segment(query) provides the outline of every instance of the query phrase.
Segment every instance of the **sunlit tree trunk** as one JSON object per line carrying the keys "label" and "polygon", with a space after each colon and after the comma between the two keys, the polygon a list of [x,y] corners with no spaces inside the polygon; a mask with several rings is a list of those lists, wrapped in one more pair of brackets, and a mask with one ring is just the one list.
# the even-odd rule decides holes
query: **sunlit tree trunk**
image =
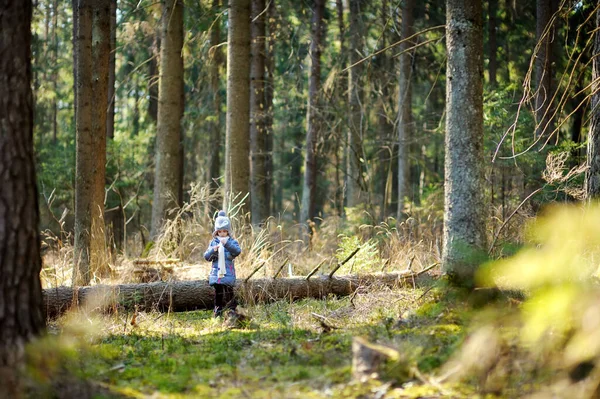
{"label": "sunlit tree trunk", "polygon": [[310,49],[310,58],[311,62],[309,82],[306,142],[304,169],[304,176],[302,194],[301,210],[299,222],[304,223],[314,218],[315,214],[315,197],[317,186],[316,178],[318,166],[317,163],[317,148],[318,136],[320,128],[319,121],[319,99],[321,87],[321,53],[323,26],[324,0],[315,0],[312,21],[311,33],[312,37]]}
{"label": "sunlit tree trunk", "polygon": [[250,109],[250,153],[251,183],[250,181],[252,212],[252,224],[257,225],[265,220],[268,216],[269,206],[267,196],[266,166],[267,142],[267,132],[265,126],[265,53],[266,49],[265,44],[266,32],[265,27],[266,13],[264,0],[252,0],[251,11],[251,34],[252,40],[251,44]]}
{"label": "sunlit tree trunk", "polygon": [[159,95],[155,163],[154,197],[152,209],[152,226],[151,235],[154,240],[161,232],[164,220],[174,216],[172,211],[178,207],[180,202],[182,162],[181,145],[182,138],[181,129],[181,121],[184,109],[183,98],[183,60],[182,56],[183,38],[183,0],[166,0],[163,4],[160,64]]}
{"label": "sunlit tree trunk", "polygon": [[32,70],[31,65],[31,31],[32,5],[30,1],[20,0],[6,0],[0,3],[0,30],[2,37],[0,41],[0,108],[0,183],[2,188],[0,192],[0,398],[19,398],[21,389],[18,374],[22,370],[26,344],[44,331],[45,323],[42,312],[42,293],[39,275],[41,268],[39,229],[39,218],[33,148],[33,97],[31,87]]}
{"label": "sunlit tree trunk", "polygon": [[[405,203],[405,199],[408,195],[409,181],[409,145],[414,133],[412,110],[412,89],[411,85],[412,73],[412,52],[408,51],[413,45],[413,41],[404,41],[399,47],[400,52],[399,81],[398,118],[397,124],[398,144],[398,188],[397,219],[403,218]],[[414,30],[414,11],[415,0],[407,0],[402,3],[402,25],[401,38],[406,39],[412,35]]]}
{"label": "sunlit tree trunk", "polygon": [[[592,94],[590,108],[592,111],[590,127],[588,135],[587,158],[587,164],[588,168],[585,178],[585,186],[586,194],[588,199],[596,199],[600,197],[600,113],[598,110],[600,106],[600,31],[596,30],[594,40],[593,68],[592,75],[592,86],[591,90]],[[600,10],[596,10],[596,29],[600,28]]]}
{"label": "sunlit tree trunk", "polygon": [[443,267],[446,272],[461,282],[470,282],[476,267],[475,253],[485,248],[486,239],[485,230],[483,124],[483,45],[482,4],[481,0],[447,0],[446,16],[447,64],[446,93],[447,114],[446,121],[446,137],[444,231]]}
{"label": "sunlit tree trunk", "polygon": [[[221,42],[221,34],[220,23],[216,22],[212,26],[210,34],[211,54],[209,68],[211,90],[213,98],[212,105],[213,119],[211,124],[210,139],[210,143],[212,150],[208,152],[209,160],[209,183],[212,192],[216,192],[220,186],[219,181],[221,174],[221,154],[220,154],[222,138],[221,130],[222,126],[221,121],[221,103],[222,101],[220,91],[220,70],[223,60],[222,51],[219,46]],[[212,0],[212,14],[216,17],[220,10],[221,0]],[[211,204],[214,209],[221,205],[215,201]]]}
{"label": "sunlit tree trunk", "polygon": [[73,285],[88,285],[92,274],[105,275],[108,271],[106,259],[106,244],[104,224],[104,199],[106,151],[106,128],[108,85],[108,74],[110,39],[110,0],[95,1],[80,0],[78,5],[77,66],[77,117],[76,126],[77,130],[75,212],[75,232]]}
{"label": "sunlit tree trunk", "polygon": [[[227,204],[227,197],[232,198],[237,197],[238,201],[249,193],[249,151],[250,89],[250,0],[229,0],[229,9],[228,39],[227,60],[227,102],[226,125],[225,188],[226,197],[225,204]],[[242,211],[244,213],[251,209],[250,198],[246,198]]]}

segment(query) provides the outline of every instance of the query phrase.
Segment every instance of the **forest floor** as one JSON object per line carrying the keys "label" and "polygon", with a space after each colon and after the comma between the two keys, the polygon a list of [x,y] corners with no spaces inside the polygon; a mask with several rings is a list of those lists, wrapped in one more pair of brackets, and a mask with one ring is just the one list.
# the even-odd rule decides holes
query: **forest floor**
{"label": "forest floor", "polygon": [[[472,299],[450,290],[434,278],[429,285],[406,289],[359,290],[351,297],[304,300],[290,303],[281,301],[253,307],[239,307],[246,319],[234,325],[226,319],[214,318],[211,311],[172,313],[143,313],[94,316],[71,314],[51,323],[48,339],[53,342],[38,345],[30,359],[36,396],[73,397],[70,393],[55,394],[51,391],[75,389],[77,382],[93,387],[77,397],[185,398],[458,398],[513,397],[535,389],[521,376],[498,397],[494,393],[495,387],[480,377],[450,378],[461,354],[459,349],[472,329],[475,314]],[[369,376],[353,376],[353,341],[356,336],[376,345],[385,353],[393,353]],[[56,384],[57,375],[70,375],[69,383]]]}

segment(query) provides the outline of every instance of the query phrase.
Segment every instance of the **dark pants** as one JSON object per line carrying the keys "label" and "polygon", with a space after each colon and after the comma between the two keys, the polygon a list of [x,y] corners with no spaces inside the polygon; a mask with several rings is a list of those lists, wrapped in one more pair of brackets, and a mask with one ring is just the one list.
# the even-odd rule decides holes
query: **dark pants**
{"label": "dark pants", "polygon": [[232,286],[221,284],[214,284],[215,294],[214,308],[214,312],[215,316],[220,316],[225,309],[235,310],[237,306],[237,303],[234,296],[234,289]]}

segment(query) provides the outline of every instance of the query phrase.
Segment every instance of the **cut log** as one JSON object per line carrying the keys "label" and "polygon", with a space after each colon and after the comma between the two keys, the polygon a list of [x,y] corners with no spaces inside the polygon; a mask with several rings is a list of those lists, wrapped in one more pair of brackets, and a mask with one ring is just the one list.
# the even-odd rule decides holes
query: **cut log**
{"label": "cut log", "polygon": [[[211,309],[213,305],[214,289],[210,287],[207,280],[197,280],[193,281],[179,281],[144,283],[139,284],[103,285],[80,287],[74,289],[70,287],[57,287],[43,290],[44,306],[46,318],[55,318],[74,306],[78,306],[88,311],[110,311],[136,309],[140,311],[185,311],[203,309]],[[343,276],[330,278],[326,276],[317,277],[307,280],[303,277],[274,279],[270,278],[245,281],[239,279],[235,289],[240,302],[247,305],[251,305],[285,299],[292,301],[305,298],[322,298],[329,295],[344,296],[354,293],[358,287],[369,286],[375,289],[379,287],[391,287],[418,284],[428,277],[419,273],[375,273],[377,274]]]}

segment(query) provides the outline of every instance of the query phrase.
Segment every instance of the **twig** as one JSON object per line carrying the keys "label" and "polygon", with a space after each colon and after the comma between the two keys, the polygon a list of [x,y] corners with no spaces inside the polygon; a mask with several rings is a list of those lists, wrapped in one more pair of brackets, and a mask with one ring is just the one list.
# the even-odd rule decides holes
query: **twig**
{"label": "twig", "polygon": [[384,263],[381,269],[381,272],[385,271],[384,270],[390,262],[390,261],[389,257]]}
{"label": "twig", "polygon": [[273,279],[277,278],[277,277],[282,270],[283,268],[287,263],[289,259],[290,258],[285,258],[284,262],[281,265],[278,269],[276,273],[273,275]]}
{"label": "twig", "polygon": [[326,260],[325,259],[323,260],[317,264],[317,266],[307,275],[305,279],[308,281],[311,276],[314,275]]}
{"label": "twig", "polygon": [[412,265],[415,258],[415,255],[413,255],[410,260],[408,266],[406,270],[411,271]]}
{"label": "twig", "polygon": [[421,275],[439,265],[439,262],[435,262],[422,270],[416,273],[410,273],[411,276],[416,277],[420,276]]}
{"label": "twig", "polygon": [[423,298],[429,291],[433,289],[434,286],[433,285],[431,286],[421,295],[415,300],[415,302]]}
{"label": "twig", "polygon": [[313,312],[311,312],[311,314],[314,318],[318,320],[325,333],[329,332],[334,329],[337,329],[337,327],[333,326],[328,323],[328,319],[326,317]]}
{"label": "twig", "polygon": [[248,282],[251,277],[267,263],[264,260],[259,266],[255,268],[245,280],[244,282]]}
{"label": "twig", "polygon": [[492,251],[498,238],[501,231],[504,227],[516,213],[525,203],[527,201],[534,195],[541,191],[541,190],[545,188],[545,186],[542,187],[537,189],[530,194],[522,201],[502,224],[496,233],[488,251],[489,255]]}
{"label": "twig", "polygon": [[332,278],[333,274],[342,266],[350,260],[361,248],[359,245],[343,262],[337,264],[337,266],[330,272],[329,277],[330,278]]}

